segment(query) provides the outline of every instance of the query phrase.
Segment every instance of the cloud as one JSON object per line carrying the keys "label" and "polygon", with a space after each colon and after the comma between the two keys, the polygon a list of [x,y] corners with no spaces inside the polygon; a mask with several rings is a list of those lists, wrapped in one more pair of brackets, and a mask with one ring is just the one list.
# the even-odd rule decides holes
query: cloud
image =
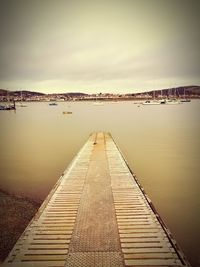
{"label": "cloud", "polygon": [[71,91],[74,87],[82,91],[102,88],[102,90],[119,90],[145,88],[159,84],[167,87],[174,83],[184,84],[187,80],[193,83],[199,83],[200,56],[199,47],[199,18],[197,10],[198,4],[194,1],[195,6],[193,8],[185,1],[176,0],[173,4],[154,0],[148,1],[94,1],[57,1],[29,1],[18,0],[14,2],[3,1],[0,31],[0,87],[7,87],[14,89],[25,87],[37,90],[39,86],[42,91],[61,90]]}

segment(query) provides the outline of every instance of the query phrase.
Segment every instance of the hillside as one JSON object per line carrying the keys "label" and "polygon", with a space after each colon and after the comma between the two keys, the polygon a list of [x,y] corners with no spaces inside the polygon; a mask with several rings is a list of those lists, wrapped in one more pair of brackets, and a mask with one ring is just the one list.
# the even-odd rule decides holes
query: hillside
{"label": "hillside", "polygon": [[[200,86],[194,85],[190,85],[192,86],[183,86],[172,88],[166,88],[157,90],[153,90],[145,91],[137,93],[133,93],[131,92],[125,95],[135,96],[148,93],[148,94],[153,96],[154,92],[156,96],[160,95],[162,91],[162,95],[165,96],[173,95],[177,97],[185,95],[194,97],[196,96],[200,97]],[[3,89],[0,89],[0,96],[4,96],[15,97],[19,97],[23,94],[23,98],[33,97],[34,96],[46,96],[50,97],[61,96],[70,97],[68,98],[75,97],[79,98],[90,95],[88,94],[79,92],[57,93],[46,94],[38,92],[34,92],[25,90],[19,91],[11,91]]]}
{"label": "hillside", "polygon": [[[155,94],[157,95],[161,93],[161,90],[163,96],[173,95],[179,97],[179,96],[183,96],[184,94],[188,96],[197,95],[195,96],[200,96],[200,86],[180,86],[182,87],[178,87],[167,89],[155,90]],[[147,93],[150,93],[152,96],[154,92],[154,90],[151,91]]]}

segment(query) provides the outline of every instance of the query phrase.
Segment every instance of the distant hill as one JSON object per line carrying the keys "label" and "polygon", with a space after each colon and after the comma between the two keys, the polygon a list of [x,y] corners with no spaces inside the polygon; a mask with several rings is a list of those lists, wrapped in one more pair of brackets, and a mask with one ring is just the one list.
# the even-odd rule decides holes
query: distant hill
{"label": "distant hill", "polygon": [[[125,94],[130,96],[135,95],[145,94],[147,93],[153,96],[154,92],[156,96],[160,95],[162,91],[162,95],[165,96],[173,95],[178,97],[179,96],[183,96],[184,94],[188,96],[200,96],[200,86],[192,85],[190,86],[182,86],[173,88],[152,90],[138,93],[133,93]],[[34,96],[45,96],[43,95],[52,96],[63,96],[71,98],[72,97],[80,97],[88,96],[89,94],[78,92],[61,93],[57,93],[47,94],[38,92],[34,92],[26,90],[18,91],[11,91],[3,89],[0,89],[0,96],[7,96],[7,95],[15,97],[23,95],[24,98]]]}
{"label": "distant hill", "polygon": [[13,96],[11,95],[16,96],[20,96],[22,93],[23,97],[35,96],[39,96],[46,95],[44,93],[36,92],[29,91],[23,90],[21,91],[17,91],[11,92],[10,90],[10,95]]}
{"label": "distant hill", "polygon": [[71,92],[69,93],[65,93],[61,95],[63,95],[72,97],[76,97],[79,96],[79,97],[83,96],[87,96],[89,94],[77,92]]}
{"label": "distant hill", "polygon": [[80,98],[84,96],[87,96],[89,94],[78,92],[71,92],[67,93],[63,93],[53,94],[48,94],[49,96],[53,95],[57,95],[60,96],[58,95],[70,98],[76,97],[80,97]]}
{"label": "distant hill", "polygon": [[8,91],[4,89],[0,89],[0,96],[8,95],[7,94]]}
{"label": "distant hill", "polygon": [[[162,95],[164,96],[173,95],[179,97],[179,96],[183,96],[184,94],[189,96],[194,95],[195,95],[199,96],[200,94],[200,86],[194,86],[196,85],[192,86],[194,85],[190,86],[184,86],[178,87],[167,89],[156,90],[155,92],[160,93],[162,90]],[[152,95],[154,91],[151,91]]]}
{"label": "distant hill", "polygon": [[0,89],[0,96],[7,96],[8,93],[10,97],[15,96],[21,96],[22,93],[23,97],[34,96],[38,96],[45,95],[44,93],[36,92],[29,91],[25,90],[19,91],[13,91],[2,89]]}
{"label": "distant hill", "polygon": [[13,91],[2,89],[0,89],[0,95],[3,96],[7,96],[5,95],[9,94],[9,96],[20,96],[21,94],[25,97],[30,96],[35,96],[50,95],[48,96],[55,95],[60,95],[72,97],[82,96],[86,96],[89,94],[78,92],[61,93],[44,94],[46,93],[35,92],[26,90],[18,91]]}

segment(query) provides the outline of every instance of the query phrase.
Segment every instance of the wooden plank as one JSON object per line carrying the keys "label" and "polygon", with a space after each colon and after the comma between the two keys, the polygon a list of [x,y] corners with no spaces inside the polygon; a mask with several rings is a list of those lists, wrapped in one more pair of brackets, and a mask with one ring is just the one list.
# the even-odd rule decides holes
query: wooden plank
{"label": "wooden plank", "polygon": [[30,246],[35,245],[42,244],[40,245],[45,244],[50,244],[48,245],[53,244],[62,244],[60,245],[65,244],[69,244],[70,242],[70,240],[68,239],[53,239],[49,240],[45,239],[36,239],[32,238],[34,239],[30,242]]}
{"label": "wooden plank", "polygon": [[50,228],[55,229],[53,228],[57,229],[60,229],[73,230],[74,223],[61,223],[63,222],[56,224],[57,223],[48,222],[44,222],[46,223],[42,222],[44,223],[37,226],[40,227],[42,229],[49,229],[47,228],[52,229]]}
{"label": "wooden plank", "polygon": [[140,232],[144,231],[148,231],[150,232],[152,230],[160,231],[158,230],[162,231],[162,228],[156,227],[155,225],[149,224],[137,224],[133,223],[135,224],[121,224],[119,225],[118,223],[118,228],[120,232],[127,230],[127,231],[129,230],[134,232],[135,231],[139,231],[137,232],[142,231]]}
{"label": "wooden plank", "polygon": [[35,234],[34,236],[34,240],[58,240],[60,239],[65,240],[70,238],[71,236],[72,235],[68,235],[66,234],[62,235],[62,234],[60,235],[56,234],[58,235],[52,234],[54,235],[46,234]]}
{"label": "wooden plank", "polygon": [[37,255],[67,255],[68,251],[68,249],[54,249],[42,248],[44,249],[38,248],[29,248],[25,253],[24,255],[26,256]]}
{"label": "wooden plank", "polygon": [[72,230],[62,230],[64,231],[60,230],[47,229],[49,230],[45,229],[41,230],[42,229],[38,230],[40,229],[34,231],[35,235],[70,235],[72,234]]}
{"label": "wooden plank", "polygon": [[122,233],[124,234],[120,233],[120,238],[138,238],[136,237],[141,238],[161,238],[161,240],[164,236],[165,238],[167,237],[163,235],[165,234],[158,232],[154,233],[150,233],[146,232],[147,233]]}
{"label": "wooden plank", "polygon": [[129,223],[133,223],[131,224],[136,223],[134,224],[141,223],[147,223],[151,224],[155,222],[156,221],[143,217],[145,218],[134,218],[128,219],[130,218],[125,218],[121,219],[117,218],[117,222],[120,223],[125,223],[123,224]]}
{"label": "wooden plank", "polygon": [[153,227],[160,226],[160,224],[155,221],[143,220],[118,220],[118,225],[121,226],[126,226],[131,225],[135,226],[139,225],[144,226]]}
{"label": "wooden plank", "polygon": [[68,249],[69,247],[69,245],[67,244],[50,244],[46,243],[48,244],[39,244],[35,245],[37,244],[33,245],[35,244],[30,244],[29,249],[29,250],[33,250],[36,249],[34,250],[40,249],[38,250],[46,249],[50,250],[51,249]]}
{"label": "wooden plank", "polygon": [[120,215],[116,215],[117,219],[117,220],[128,219],[145,219],[153,221],[151,220],[153,219],[152,216],[144,213],[145,214],[139,213],[141,214],[137,214],[129,215],[131,214],[124,215],[126,214]]}
{"label": "wooden plank", "polygon": [[51,204],[51,207],[50,205],[49,211],[66,211],[70,212],[71,211],[76,212],[78,211],[78,207],[73,207],[66,205],[62,204],[62,205],[55,204]]}
{"label": "wooden plank", "polygon": [[164,242],[164,241],[168,242],[168,240],[166,236],[164,237],[142,237],[126,238],[120,238],[121,243],[146,243],[146,242],[157,243]]}
{"label": "wooden plank", "polygon": [[4,265],[1,267],[64,267],[65,263],[65,259],[64,261],[39,261],[35,262],[37,261],[32,262],[34,261],[26,262],[14,262],[2,264]]}
{"label": "wooden plank", "polygon": [[168,248],[164,247],[154,248],[149,247],[147,248],[122,248],[122,252],[125,254],[138,253],[175,253],[174,249],[172,247],[171,249],[167,247]]}
{"label": "wooden plank", "polygon": [[159,229],[154,228],[150,229],[146,228],[148,229],[138,229],[131,228],[127,229],[119,229],[119,234],[129,234],[127,233],[137,234],[141,233],[142,234],[146,233],[150,234],[154,233],[161,234],[161,231],[160,233]]}
{"label": "wooden plank", "polygon": [[44,227],[45,226],[48,226],[53,224],[58,226],[62,226],[73,227],[74,225],[74,221],[68,221],[66,222],[62,220],[58,221],[54,220],[47,220],[43,222]]}
{"label": "wooden plank", "polygon": [[178,259],[177,255],[174,253],[169,252],[169,251],[164,253],[159,251],[160,252],[151,252],[149,251],[145,253],[132,253],[126,254],[125,252],[124,257],[126,259],[135,259],[133,260],[138,259],[139,261],[139,259],[143,260],[150,259],[156,259],[154,260],[161,259]]}
{"label": "wooden plank", "polygon": [[161,265],[166,266],[175,266],[173,265],[180,266],[181,264],[181,262],[176,260],[170,259],[145,259],[141,260],[139,259],[131,260],[133,259],[129,260],[126,260],[125,258],[125,265],[128,266],[132,266],[139,265],[144,266],[142,265],[148,266],[146,265],[151,266],[163,266]]}
{"label": "wooden plank", "polygon": [[51,214],[58,215],[56,214],[63,215],[69,215],[71,217],[70,215],[72,215],[76,217],[77,213],[77,210],[71,209],[72,210],[68,209],[61,209],[63,210],[55,208],[50,210],[49,210],[45,213],[47,214]]}
{"label": "wooden plank", "polygon": [[136,248],[169,248],[167,247],[171,248],[171,246],[172,245],[168,244],[169,245],[165,244],[165,247],[162,243],[158,242],[152,243],[142,242],[144,243],[138,242],[132,242],[134,243],[126,242],[122,242],[121,244],[122,248],[133,248],[131,249]]}
{"label": "wooden plank", "polygon": [[56,224],[52,225],[54,224],[50,225],[44,225],[38,226],[37,230],[34,231],[60,231],[58,232],[62,231],[65,231],[65,233],[72,233],[73,227],[65,225],[61,226],[55,225]]}
{"label": "wooden plank", "polygon": [[57,261],[61,260],[62,261],[66,260],[66,255],[24,255],[21,260],[23,261],[21,262],[28,261]]}
{"label": "wooden plank", "polygon": [[124,205],[116,206],[115,204],[115,209],[117,214],[120,213],[125,213],[129,212],[127,213],[132,213],[137,211],[144,212],[145,210],[145,208],[137,207],[134,205],[135,206],[131,205],[133,206]]}
{"label": "wooden plank", "polygon": [[57,218],[55,219],[59,218],[57,219],[62,218],[60,219],[65,218],[66,218],[75,220],[76,216],[68,214],[64,215],[60,214],[54,214],[56,215],[52,214],[52,215],[47,213],[46,215],[45,213],[45,217],[49,219],[52,218]]}
{"label": "wooden plank", "polygon": [[68,218],[70,217],[65,218],[61,217],[62,218],[58,217],[51,218],[49,217],[45,217],[43,221],[44,223],[47,222],[54,222],[55,224],[58,223],[64,223],[68,224],[76,222],[75,221],[75,219],[73,218]]}

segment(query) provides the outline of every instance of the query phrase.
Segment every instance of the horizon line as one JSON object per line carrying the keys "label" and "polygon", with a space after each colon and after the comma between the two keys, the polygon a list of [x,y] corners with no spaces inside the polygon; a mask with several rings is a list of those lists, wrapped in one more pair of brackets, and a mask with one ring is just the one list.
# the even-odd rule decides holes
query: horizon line
{"label": "horizon line", "polygon": [[82,90],[80,91],[76,90],[78,91],[60,92],[54,92],[50,93],[46,92],[41,92],[40,90],[36,91],[35,91],[31,89],[11,89],[5,88],[7,89],[0,88],[0,90],[3,90],[11,92],[21,92],[25,91],[26,92],[39,93],[48,95],[51,94],[66,94],[77,93],[89,95],[96,94],[111,94],[118,95],[135,94],[146,93],[154,91],[168,90],[172,89],[188,87],[200,87],[200,85],[196,85],[196,84],[194,85],[183,85],[172,87],[167,88],[153,89],[147,89],[143,91],[142,90],[137,92],[128,92],[124,93],[120,92],[101,92],[87,92],[87,93],[82,91]]}

